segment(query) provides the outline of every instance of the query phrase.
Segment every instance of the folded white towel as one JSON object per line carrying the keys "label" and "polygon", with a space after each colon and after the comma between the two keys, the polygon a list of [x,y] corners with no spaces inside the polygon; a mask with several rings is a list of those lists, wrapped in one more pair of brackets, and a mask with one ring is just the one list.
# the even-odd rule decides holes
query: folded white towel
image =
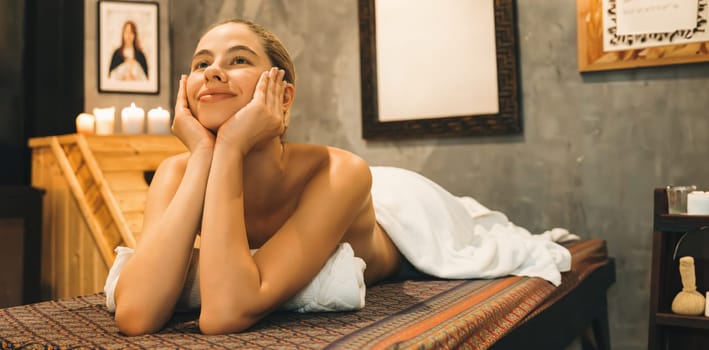
{"label": "folded white towel", "polygon": [[303,313],[307,312],[340,311],[361,309],[365,304],[366,288],[363,275],[366,265],[364,260],[355,256],[349,243],[341,243],[338,248],[312,282],[287,302],[280,307],[284,310],[290,310]]}
{"label": "folded white towel", "polygon": [[[364,307],[365,301],[366,288],[363,275],[366,265],[362,259],[354,256],[354,252],[348,243],[341,243],[315,278],[302,290],[279,308],[283,310],[287,310],[304,313],[309,312],[358,310]],[[199,276],[198,272],[199,258],[199,250],[195,250],[192,258],[184,287],[177,304],[177,310],[192,310],[200,307],[201,301],[199,291]],[[117,255],[111,268],[103,290],[106,295],[106,305],[109,311],[114,312],[116,307],[114,298],[116,285],[123,267],[133,254],[133,249],[125,247],[117,247],[115,250]]]}
{"label": "folded white towel", "polygon": [[462,279],[475,278],[492,278],[510,275],[540,276],[558,286],[561,282],[560,271],[570,270],[571,256],[567,249],[551,240],[579,238],[563,229],[554,229],[542,235],[533,235],[525,229],[514,225],[503,213],[491,210],[469,197],[457,197],[448,192],[439,185],[417,173],[403,169],[388,167],[371,167],[373,181],[372,196],[377,220],[401,252],[412,265],[424,273],[442,278]]}

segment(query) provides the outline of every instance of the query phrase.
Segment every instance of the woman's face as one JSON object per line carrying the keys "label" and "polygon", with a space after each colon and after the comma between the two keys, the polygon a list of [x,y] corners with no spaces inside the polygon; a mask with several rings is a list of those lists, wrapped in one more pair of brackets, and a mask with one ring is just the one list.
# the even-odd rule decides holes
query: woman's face
{"label": "woman's face", "polygon": [[123,30],[123,38],[124,44],[128,44],[132,45],[134,41],[135,35],[134,31],[131,25],[129,24],[125,24]]}
{"label": "woman's face", "polygon": [[199,42],[192,60],[190,74],[188,78],[186,92],[189,105],[193,114],[206,128],[215,131],[229,118],[251,101],[260,74],[271,67],[271,63],[261,44],[259,39],[246,25],[239,23],[227,23],[214,28],[205,34]]}

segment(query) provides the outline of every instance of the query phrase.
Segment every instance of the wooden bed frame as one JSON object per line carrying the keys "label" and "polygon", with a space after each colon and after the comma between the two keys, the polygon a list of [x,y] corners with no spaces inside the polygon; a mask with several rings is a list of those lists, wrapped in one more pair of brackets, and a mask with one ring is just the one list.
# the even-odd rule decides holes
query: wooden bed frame
{"label": "wooden bed frame", "polygon": [[547,301],[548,308],[539,311],[527,321],[521,324],[493,345],[492,349],[562,349],[567,347],[580,337],[583,350],[598,349],[610,350],[611,346],[607,305],[607,290],[615,281],[615,262],[613,258],[609,258],[608,263],[593,272],[575,288],[566,295],[556,300]]}

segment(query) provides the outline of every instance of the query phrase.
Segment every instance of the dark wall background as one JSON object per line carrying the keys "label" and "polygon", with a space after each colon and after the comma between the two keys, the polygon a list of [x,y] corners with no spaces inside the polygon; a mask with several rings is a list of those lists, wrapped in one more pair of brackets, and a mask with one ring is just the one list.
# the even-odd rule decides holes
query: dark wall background
{"label": "dark wall background", "polygon": [[26,141],[31,137],[63,134],[74,132],[74,117],[83,110],[84,95],[83,90],[84,82],[83,63],[84,25],[83,19],[84,2],[77,0],[3,0],[0,4],[0,168],[0,185],[28,185],[30,181],[30,154]]}
{"label": "dark wall background", "polygon": [[25,125],[24,88],[23,63],[25,45],[24,41],[25,9],[24,2],[19,0],[5,0],[0,7],[0,168],[0,184],[22,184],[28,181],[28,170],[25,163],[26,153],[23,146],[25,138]]}

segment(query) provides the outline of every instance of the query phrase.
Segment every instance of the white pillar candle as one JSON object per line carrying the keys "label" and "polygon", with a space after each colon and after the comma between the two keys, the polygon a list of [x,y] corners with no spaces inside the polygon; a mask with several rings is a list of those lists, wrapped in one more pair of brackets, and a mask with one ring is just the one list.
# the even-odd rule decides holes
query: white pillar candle
{"label": "white pillar candle", "polygon": [[709,215],[709,192],[699,191],[692,191],[687,196],[687,214],[694,215]]}
{"label": "white pillar candle", "polygon": [[129,134],[139,134],[143,133],[144,125],[145,114],[143,108],[136,107],[134,103],[131,103],[131,106],[123,108],[121,115],[122,121],[122,133]]}
{"label": "white pillar candle", "polygon": [[85,113],[80,113],[76,119],[76,129],[77,133],[81,134],[90,135],[94,134],[95,117],[91,114]]}
{"label": "white pillar candle", "polygon": [[148,111],[147,120],[147,129],[149,134],[170,134],[170,115],[168,111],[159,107]]}
{"label": "white pillar candle", "polygon": [[95,117],[95,133],[98,135],[108,135],[113,133],[114,129],[115,111],[115,107],[109,107],[107,108],[94,108],[93,113]]}

